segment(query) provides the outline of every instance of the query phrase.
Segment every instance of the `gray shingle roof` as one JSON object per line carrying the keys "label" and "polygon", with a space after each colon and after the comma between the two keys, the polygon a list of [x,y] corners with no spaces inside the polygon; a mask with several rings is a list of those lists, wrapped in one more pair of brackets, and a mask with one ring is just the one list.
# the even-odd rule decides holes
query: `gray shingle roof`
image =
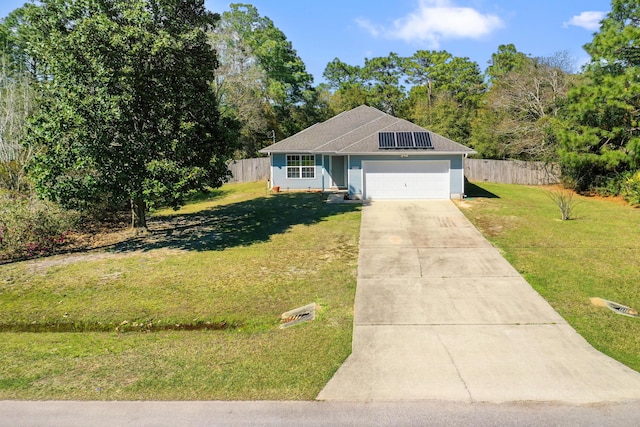
{"label": "gray shingle roof", "polygon": [[387,154],[401,152],[406,153],[406,150],[400,150],[378,149],[378,132],[410,131],[415,132],[429,132],[434,149],[421,151],[421,154],[438,154],[449,153],[472,154],[473,150],[442,136],[427,130],[408,121],[391,116],[374,108],[363,105],[342,113],[322,123],[316,124],[292,136],[260,150],[263,153],[293,153],[291,152],[338,154]]}

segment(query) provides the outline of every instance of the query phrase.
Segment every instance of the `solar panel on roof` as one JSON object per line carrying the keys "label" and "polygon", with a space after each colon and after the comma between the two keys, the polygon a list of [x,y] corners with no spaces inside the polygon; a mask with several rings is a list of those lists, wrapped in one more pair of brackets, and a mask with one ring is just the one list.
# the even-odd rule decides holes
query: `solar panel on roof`
{"label": "solar panel on roof", "polygon": [[429,132],[414,132],[414,135],[416,148],[434,149],[432,148],[434,148],[432,144]]}
{"label": "solar panel on roof", "polygon": [[402,132],[378,132],[379,145],[379,149],[434,149],[429,132],[408,132],[404,131]]}
{"label": "solar panel on roof", "polygon": [[391,149],[396,147],[395,136],[394,132],[379,132],[378,137],[379,135],[379,148],[382,149]]}
{"label": "solar panel on roof", "polygon": [[415,148],[412,132],[396,132],[396,138],[397,148]]}

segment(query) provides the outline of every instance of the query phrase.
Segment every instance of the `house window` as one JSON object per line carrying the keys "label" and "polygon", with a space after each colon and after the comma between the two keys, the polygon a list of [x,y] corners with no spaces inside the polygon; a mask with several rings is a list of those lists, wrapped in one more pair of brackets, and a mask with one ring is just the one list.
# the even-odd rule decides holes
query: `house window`
{"label": "house window", "polygon": [[315,178],[315,155],[287,155],[287,178],[292,179],[297,179],[301,178],[306,179],[311,179]]}

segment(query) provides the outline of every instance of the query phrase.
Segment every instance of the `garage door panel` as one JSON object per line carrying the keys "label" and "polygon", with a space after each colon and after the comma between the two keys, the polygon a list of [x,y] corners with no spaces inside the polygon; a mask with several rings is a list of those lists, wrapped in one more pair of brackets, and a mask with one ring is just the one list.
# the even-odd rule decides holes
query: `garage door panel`
{"label": "garage door panel", "polygon": [[448,199],[450,195],[450,166],[449,161],[371,161],[364,163],[363,167],[365,183],[365,198],[370,199]]}

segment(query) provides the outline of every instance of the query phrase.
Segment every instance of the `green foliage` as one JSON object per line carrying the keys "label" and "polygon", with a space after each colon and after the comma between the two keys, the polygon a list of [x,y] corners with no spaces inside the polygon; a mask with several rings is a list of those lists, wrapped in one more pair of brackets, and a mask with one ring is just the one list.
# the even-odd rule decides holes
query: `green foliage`
{"label": "green foliage", "polygon": [[461,108],[476,109],[480,100],[486,89],[478,64],[465,57],[456,57],[445,51],[429,51],[419,50],[411,57],[404,59],[404,70],[407,76],[407,80],[418,87],[424,87],[428,89],[427,94],[430,102],[438,96],[444,96],[451,99],[460,104]]}
{"label": "green foliage", "polygon": [[255,7],[249,4],[234,3],[230,5],[230,11],[224,12],[219,26],[210,33],[212,43],[221,53],[221,65],[216,82],[223,113],[227,117],[232,117],[241,124],[239,136],[243,146],[240,156],[257,156],[258,150],[272,142],[268,136],[274,132],[278,140],[289,136],[317,122],[328,118],[326,105],[321,101],[321,96],[312,86],[313,78],[306,70],[305,65],[284,33],[276,27],[272,19],[260,15]]}
{"label": "green foliage", "polygon": [[364,67],[348,65],[336,58],[327,65],[323,74],[328,82],[328,87],[334,90],[334,96],[330,103],[336,112],[342,112],[364,104],[368,105],[395,116],[402,117],[405,113],[406,91],[401,83],[404,77],[403,70],[404,59],[392,52],[386,57],[365,58]]}
{"label": "green foliage", "polygon": [[217,62],[215,53],[208,43],[205,30],[215,24],[217,16],[205,11],[202,0],[156,0],[114,1],[46,0],[40,7],[32,8],[27,16],[33,34],[31,54],[46,65],[46,75],[41,78],[41,109],[32,119],[27,141],[39,149],[30,170],[39,194],[68,206],[82,208],[107,198],[118,204],[130,199],[139,220],[134,226],[145,227],[145,206],[159,203],[179,207],[188,193],[206,186],[219,187],[228,175],[225,162],[232,154],[235,147],[229,143],[229,132],[233,126],[219,118],[215,95],[211,87]]}
{"label": "green foliage", "polygon": [[365,64],[361,71],[361,75],[368,90],[368,101],[370,105],[394,116],[403,116],[404,102],[406,98],[405,88],[401,84],[403,59],[399,57],[396,53],[391,52],[387,57],[377,57],[369,59],[365,59]]}
{"label": "green foliage", "polygon": [[304,92],[310,88],[313,78],[310,74],[306,72],[306,67],[283,32],[277,28],[271,19],[259,15],[257,8],[249,4],[234,3],[230,5],[230,11],[223,13],[222,18],[225,23],[231,26],[240,37],[251,49],[261,67],[265,71],[268,78],[268,91],[270,96],[279,106],[297,102],[302,100]]}
{"label": "green foliage", "polygon": [[319,86],[311,90],[305,91],[303,95],[304,101],[291,106],[288,111],[291,120],[285,122],[282,128],[287,135],[291,135],[309,127],[315,124],[323,122],[332,117],[334,113],[330,105],[329,99],[330,95],[323,86]]}
{"label": "green foliage", "polygon": [[435,96],[424,93],[429,89],[425,86],[418,86],[411,89],[409,100],[410,106],[409,108],[411,120],[415,123],[428,129],[462,144],[468,144],[470,141],[471,123],[475,113],[475,110],[471,108],[466,108],[449,95],[445,93]]}
{"label": "green foliage", "polygon": [[633,205],[640,205],[640,169],[633,174],[629,173],[625,177],[623,183],[623,191],[622,193],[626,200]]}
{"label": "green foliage", "polygon": [[568,111],[561,129],[557,132],[561,145],[560,155],[564,171],[580,184],[580,190],[594,189],[609,179],[625,172],[637,170],[640,165],[640,85],[640,58],[636,44],[640,36],[640,5],[637,1],[613,0],[612,10],[602,22],[600,30],[585,48],[591,56],[591,61],[584,70],[584,78],[568,95]]}
{"label": "green foliage", "polygon": [[[334,91],[329,102],[334,111],[339,112],[351,109],[363,104],[374,107],[393,115],[411,120],[416,123],[457,141],[465,143],[469,140],[471,120],[486,89],[478,65],[467,58],[455,57],[445,51],[421,51],[416,52],[412,57],[402,57],[392,52],[388,56],[366,59],[363,67],[349,65],[336,58],[326,66],[324,74],[328,87]],[[407,93],[404,82],[411,84],[411,90]]]}
{"label": "green foliage", "polygon": [[353,66],[345,63],[336,58],[326,65],[323,75],[327,82],[330,88],[336,90],[341,88],[359,84],[362,84],[361,69],[359,66]]}
{"label": "green foliage", "polygon": [[506,159],[510,157],[508,149],[510,140],[509,135],[510,128],[506,127],[502,129],[498,126],[501,122],[506,124],[509,115],[504,111],[500,111],[491,109],[488,102],[485,106],[478,111],[472,122],[472,138],[471,145],[480,158],[493,159]]}
{"label": "green foliage", "polygon": [[519,52],[514,44],[499,45],[497,52],[493,53],[489,65],[486,70],[486,74],[492,83],[500,79],[510,72],[519,68],[528,60],[528,56],[521,52]]}
{"label": "green foliage", "polygon": [[42,201],[32,197],[28,197],[6,191],[0,189],[0,258],[10,259],[25,257],[36,257],[52,254],[65,240],[67,233],[73,230],[78,218],[75,213],[64,210],[54,203]]}
{"label": "green foliage", "polygon": [[237,157],[251,157],[256,156],[259,149],[263,148],[267,144],[272,112],[268,105],[267,86],[267,75],[254,58],[250,47],[240,38],[230,22],[223,20],[213,30],[208,32],[209,41],[218,53],[219,66],[216,71],[216,77],[213,83],[222,116],[238,122],[238,133],[236,137],[239,141],[239,148],[240,152]]}
{"label": "green foliage", "polygon": [[[572,68],[571,61],[566,52],[559,52],[548,58],[531,58],[517,52],[510,52],[508,58],[500,59],[500,67],[491,71],[495,74],[490,76],[492,83],[483,105],[473,123],[472,145],[482,157],[489,158],[543,161],[555,161],[557,146],[555,130],[558,126],[557,119],[561,112],[570,86],[575,78],[570,72]],[[502,56],[507,54],[503,52],[494,55]]]}
{"label": "green foliage", "polygon": [[411,57],[405,59],[403,69],[407,76],[407,81],[414,84],[409,94],[408,101],[408,116],[416,123],[461,143],[466,144],[470,143],[471,123],[486,89],[478,64],[466,58],[455,57],[445,51],[429,51],[419,50]]}
{"label": "green foliage", "polygon": [[350,110],[361,105],[372,105],[374,101],[370,101],[370,92],[364,84],[363,73],[361,67],[347,64],[336,58],[326,66],[324,71],[323,76],[327,81],[326,85],[328,90],[333,91],[330,97],[329,103],[332,109],[337,113]]}
{"label": "green foliage", "polygon": [[30,28],[27,24],[26,15],[36,6],[30,3],[26,3],[21,7],[11,12],[7,17],[0,19],[0,60],[4,74],[14,77],[23,76],[27,75],[33,79],[42,73],[42,64],[29,54],[29,42],[31,34]]}

